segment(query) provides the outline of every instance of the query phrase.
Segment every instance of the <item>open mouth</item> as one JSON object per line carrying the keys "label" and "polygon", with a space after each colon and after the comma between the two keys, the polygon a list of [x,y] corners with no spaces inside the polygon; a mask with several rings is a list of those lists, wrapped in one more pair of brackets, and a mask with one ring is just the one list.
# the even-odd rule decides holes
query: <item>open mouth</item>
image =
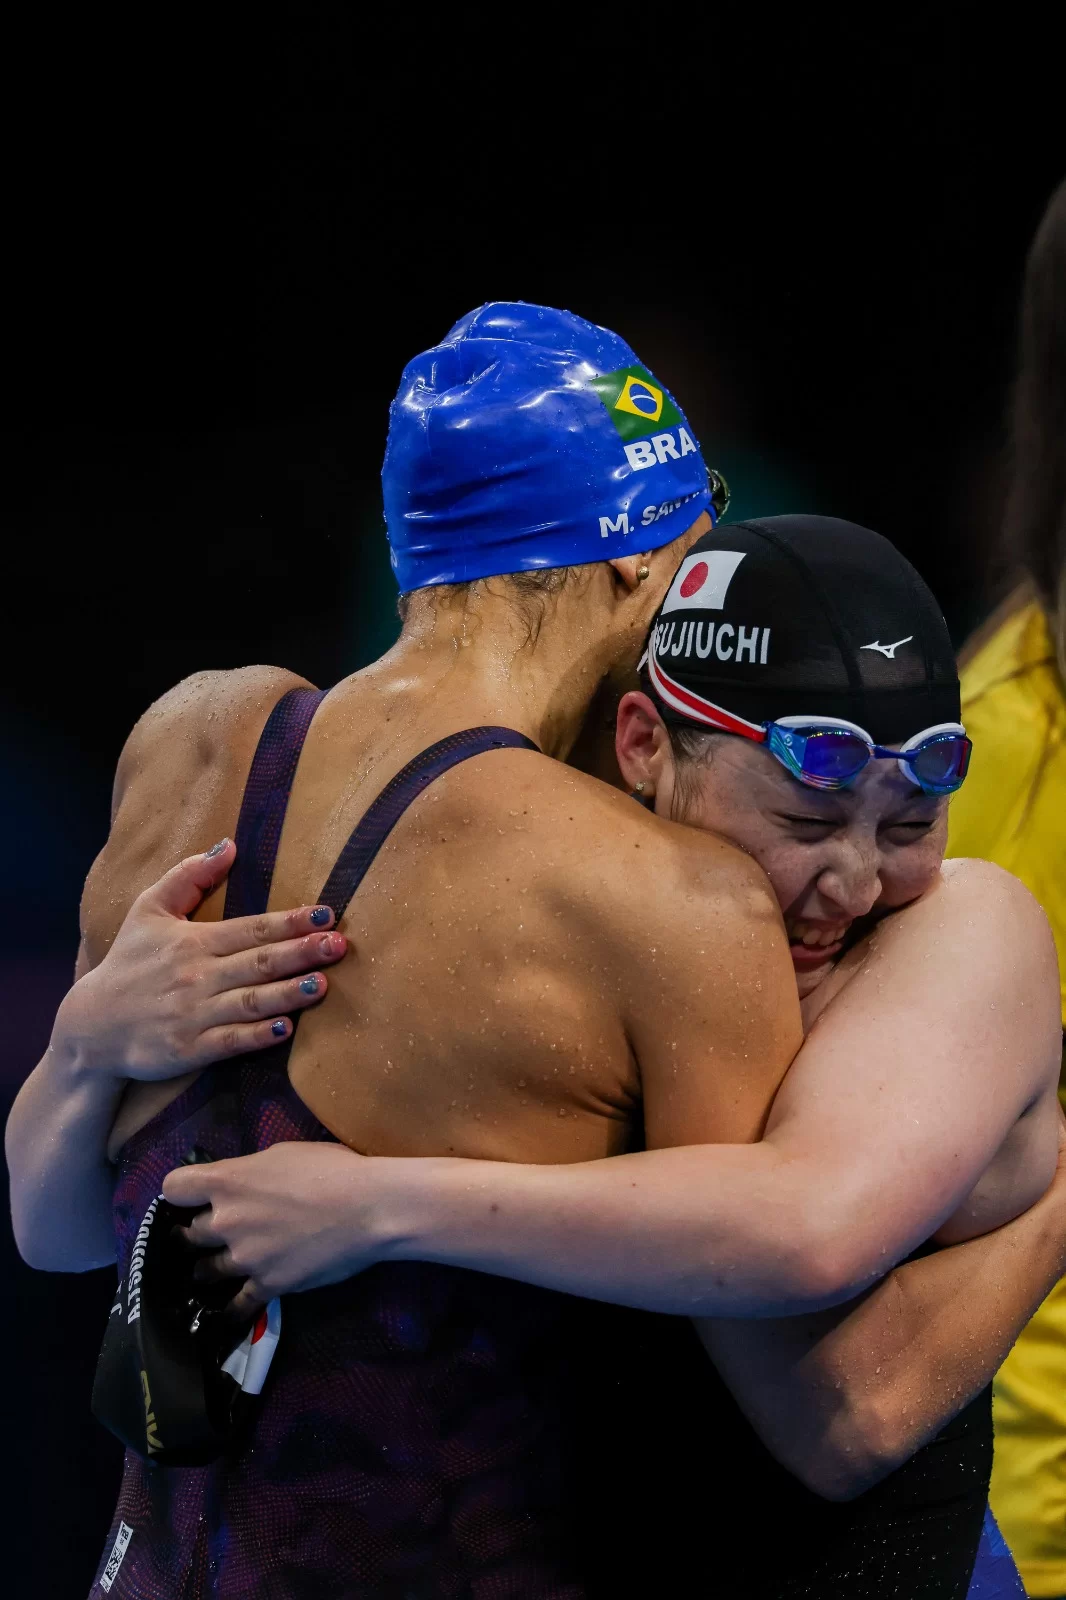
{"label": "open mouth", "polygon": [[840,951],[849,927],[849,923],[831,924],[800,918],[786,918],[786,926],[793,963],[797,970],[809,970],[833,959]]}

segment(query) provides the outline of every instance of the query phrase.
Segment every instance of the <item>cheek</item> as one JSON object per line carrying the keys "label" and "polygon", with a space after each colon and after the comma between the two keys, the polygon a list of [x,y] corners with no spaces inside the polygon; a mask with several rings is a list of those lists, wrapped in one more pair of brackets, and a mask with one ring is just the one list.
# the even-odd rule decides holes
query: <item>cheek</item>
{"label": "cheek", "polygon": [[794,904],[817,874],[811,851],[797,844],[763,840],[750,836],[744,847],[767,875],[779,904],[784,909]]}
{"label": "cheek", "polygon": [[920,843],[894,852],[886,859],[881,873],[882,889],[881,904],[898,905],[906,903],[920,896],[936,879],[943,862],[943,848],[938,838],[931,836]]}

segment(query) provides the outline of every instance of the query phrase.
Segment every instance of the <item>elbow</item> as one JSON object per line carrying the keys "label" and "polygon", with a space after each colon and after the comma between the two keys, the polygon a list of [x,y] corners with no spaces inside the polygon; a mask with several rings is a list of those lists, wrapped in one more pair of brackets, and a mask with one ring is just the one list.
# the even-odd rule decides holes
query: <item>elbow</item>
{"label": "elbow", "polygon": [[102,1251],[97,1252],[84,1248],[85,1241],[69,1235],[61,1236],[54,1229],[35,1224],[34,1219],[24,1216],[14,1204],[11,1211],[12,1231],[15,1244],[22,1261],[33,1270],[57,1273],[84,1273],[115,1262],[114,1244],[110,1241]]}
{"label": "elbow", "polygon": [[18,1202],[18,1188],[12,1180],[10,1199],[10,1220],[13,1239],[20,1258],[26,1265],[39,1270],[51,1270],[44,1257],[48,1252],[42,1249],[46,1241],[39,1236],[32,1224],[32,1218],[28,1217]]}
{"label": "elbow", "polygon": [[20,1239],[16,1236],[16,1243],[20,1257],[27,1266],[38,1271],[54,1273],[77,1274],[86,1273],[102,1267],[115,1264],[115,1255],[113,1250],[106,1255],[92,1255],[73,1253],[46,1241]]}
{"label": "elbow", "polygon": [[879,1454],[862,1449],[851,1451],[848,1446],[838,1449],[828,1448],[813,1452],[801,1462],[790,1464],[790,1469],[803,1485],[821,1498],[834,1503],[847,1503],[861,1496],[889,1475],[901,1461],[882,1458]]}
{"label": "elbow", "polygon": [[20,1257],[27,1266],[40,1271],[62,1271],[67,1269],[62,1259],[63,1252],[56,1248],[56,1241],[40,1230],[35,1229],[13,1206],[11,1219],[14,1241]]}
{"label": "elbow", "polygon": [[901,1403],[890,1396],[866,1395],[858,1396],[847,1395],[828,1429],[820,1438],[805,1440],[803,1450],[785,1464],[804,1486],[827,1501],[846,1504],[868,1491],[908,1460],[916,1447],[903,1424]]}
{"label": "elbow", "polygon": [[11,1231],[18,1254],[26,1265],[37,1270],[60,1270],[53,1265],[54,1239],[50,1238],[46,1230],[37,1225],[33,1206],[27,1204],[27,1185],[20,1181],[10,1148],[7,1152],[10,1182],[9,1203]]}
{"label": "elbow", "polygon": [[788,1242],[788,1253],[780,1285],[781,1291],[771,1315],[791,1315],[827,1309],[855,1298],[886,1270],[883,1259],[868,1260],[856,1238],[853,1223],[847,1224],[839,1215],[819,1216],[813,1212],[795,1226]]}

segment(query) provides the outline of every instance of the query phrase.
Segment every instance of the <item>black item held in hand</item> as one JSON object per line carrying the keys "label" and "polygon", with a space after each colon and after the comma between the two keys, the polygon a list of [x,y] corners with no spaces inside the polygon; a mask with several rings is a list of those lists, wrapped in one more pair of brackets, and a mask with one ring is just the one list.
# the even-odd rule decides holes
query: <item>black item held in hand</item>
{"label": "black item held in hand", "polygon": [[[157,1466],[200,1466],[239,1446],[247,1432],[258,1404],[258,1395],[248,1394],[222,1366],[241,1337],[232,1322],[192,1276],[198,1255],[176,1230],[190,1222],[196,1211],[173,1206],[160,1195],[152,1201],[136,1235],[128,1269],[120,1281],[98,1359],[92,1397],[92,1413],[129,1448]],[[197,1146],[185,1156],[184,1165],[213,1159]],[[223,1285],[227,1302],[237,1286]]]}

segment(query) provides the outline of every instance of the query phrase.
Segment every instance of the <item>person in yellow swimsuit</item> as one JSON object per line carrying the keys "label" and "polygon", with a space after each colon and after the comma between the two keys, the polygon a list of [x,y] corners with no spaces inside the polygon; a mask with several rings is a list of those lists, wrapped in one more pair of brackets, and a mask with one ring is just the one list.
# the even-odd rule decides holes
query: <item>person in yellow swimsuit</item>
{"label": "person in yellow swimsuit", "polygon": [[[1026,270],[1021,319],[1021,368],[1014,401],[1014,477],[1006,521],[1009,550],[1027,579],[980,631],[962,658],[962,717],[975,745],[968,780],[951,807],[948,855],[988,858],[1018,876],[1039,900],[1050,921],[1058,949],[1064,1021],[1066,1026],[1066,182],[1054,193],[1033,244]],[[995,1387],[995,1449],[991,1504],[1033,1600],[1066,1597],[1066,1278],[1040,1307],[1001,1369]]]}

